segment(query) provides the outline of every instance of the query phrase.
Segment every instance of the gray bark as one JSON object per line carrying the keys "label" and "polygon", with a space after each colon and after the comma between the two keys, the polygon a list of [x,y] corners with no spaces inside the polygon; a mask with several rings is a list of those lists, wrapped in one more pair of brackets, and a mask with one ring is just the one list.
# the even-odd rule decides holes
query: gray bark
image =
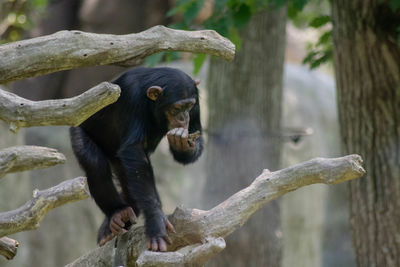
{"label": "gray bark", "polygon": [[120,89],[118,85],[113,84],[106,82],[102,83],[75,97],[66,99],[56,100],[30,101],[14,94],[0,89],[0,119],[9,124],[10,130],[16,132],[20,127],[69,125],[76,126],[104,107],[116,101],[120,95]]}
{"label": "gray bark", "polygon": [[[234,192],[252,181],[248,179],[265,167],[275,170],[279,168],[281,149],[280,129],[282,94],[282,85],[285,42],[286,8],[255,14],[248,25],[241,32],[243,46],[237,54],[234,61],[228,64],[215,60],[211,61],[208,86],[208,105],[209,111],[208,134],[209,138],[207,148],[206,164],[207,178],[204,195],[204,202],[208,207],[214,205]],[[281,236],[279,203],[275,202],[266,207],[253,217],[245,227],[227,240],[227,249],[207,265],[209,266],[279,266],[281,259]]]}
{"label": "gray bark", "polygon": [[61,31],[54,34],[6,44],[0,46],[0,57],[2,61],[0,65],[0,84],[16,80],[79,67],[112,64],[117,64],[127,66],[138,65],[146,56],[163,51],[182,51],[200,53],[205,53],[221,57],[227,60],[233,59],[235,47],[229,40],[210,30],[196,31],[186,31],[169,29],[163,26],[156,26],[140,33],[124,35],[98,34],[75,31]]}
{"label": "gray bark", "polygon": [[342,146],[345,153],[358,153],[364,157],[367,174],[362,180],[349,183],[350,197],[350,219],[353,232],[353,244],[355,248],[357,266],[400,266],[400,122],[400,49],[397,42],[398,38],[399,12],[394,13],[389,6],[388,1],[374,1],[370,0],[360,1],[333,0],[334,54],[338,99],[339,118],[341,130]]}
{"label": "gray bark", "polygon": [[1,150],[0,151],[0,178],[2,178],[5,174],[43,168],[46,168],[57,164],[65,163],[65,156],[54,149],[44,147],[32,146],[20,146],[18,147],[11,147]]}

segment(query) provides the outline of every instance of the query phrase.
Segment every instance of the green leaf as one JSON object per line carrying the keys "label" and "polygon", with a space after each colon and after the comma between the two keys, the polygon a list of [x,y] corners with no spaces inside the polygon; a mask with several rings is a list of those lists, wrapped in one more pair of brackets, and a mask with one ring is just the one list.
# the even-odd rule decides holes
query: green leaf
{"label": "green leaf", "polygon": [[305,58],[303,59],[302,64],[304,64],[311,63],[314,57],[318,55],[319,53],[320,52],[313,51],[309,51]]}
{"label": "green leaf", "polygon": [[297,15],[299,12],[299,10],[292,5],[289,5],[288,8],[288,17],[292,20],[294,20],[297,16]]}
{"label": "green leaf", "polygon": [[34,6],[39,7],[46,7],[48,3],[48,0],[33,0],[32,3]]}
{"label": "green leaf", "polygon": [[237,28],[232,27],[232,28],[229,29],[228,39],[234,43],[235,45],[236,51],[240,50],[240,49],[242,46],[242,40],[238,31]]}
{"label": "green leaf", "polygon": [[204,24],[205,28],[212,29],[213,29],[223,36],[227,37],[229,32],[229,28],[230,28],[232,24],[229,16],[224,16],[220,18],[219,19],[211,18],[205,21]]}
{"label": "green leaf", "polygon": [[326,51],[322,56],[314,60],[310,65],[310,69],[314,69],[320,66],[321,65],[326,63],[330,61],[331,60],[333,55],[332,54],[330,51]]}
{"label": "green leaf", "polygon": [[397,11],[400,7],[400,0],[390,0],[390,3],[389,4],[391,8],[393,11]]}
{"label": "green leaf", "polygon": [[290,0],[290,4],[296,9],[299,11],[302,11],[304,7],[308,2],[310,0]]}
{"label": "green leaf", "polygon": [[166,51],[165,58],[165,62],[171,62],[171,61],[179,59],[179,52],[173,51],[168,51],[167,53]]}
{"label": "green leaf", "polygon": [[239,28],[242,27],[248,23],[252,15],[250,7],[246,4],[241,4],[237,7],[237,11],[233,13],[233,15],[232,16],[234,25]]}
{"label": "green leaf", "polygon": [[170,17],[179,13],[181,13],[182,9],[180,6],[175,6],[175,7],[169,10],[166,15],[168,17]]}
{"label": "green leaf", "polygon": [[189,5],[187,9],[184,13],[184,19],[187,24],[191,23],[201,10],[204,4],[204,0],[199,0],[195,1],[192,1],[191,5]]}
{"label": "green leaf", "polygon": [[323,15],[315,18],[309,23],[309,27],[310,26],[314,28],[318,28],[326,24],[331,21],[331,17],[327,15]]}
{"label": "green leaf", "polygon": [[281,7],[286,4],[287,1],[285,0],[270,0],[271,3],[274,8],[278,8]]}
{"label": "green leaf", "polygon": [[202,66],[205,61],[206,57],[206,54],[197,54],[194,58],[193,60],[194,68],[193,72],[196,76],[200,70]]}
{"label": "green leaf", "polygon": [[321,35],[317,44],[317,46],[327,44],[331,42],[332,42],[332,31],[330,30],[331,31],[327,31]]}

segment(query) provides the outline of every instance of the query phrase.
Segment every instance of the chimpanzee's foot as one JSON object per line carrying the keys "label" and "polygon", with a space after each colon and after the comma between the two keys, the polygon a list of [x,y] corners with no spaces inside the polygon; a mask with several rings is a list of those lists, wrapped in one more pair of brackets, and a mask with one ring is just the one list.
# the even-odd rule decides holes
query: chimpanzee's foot
{"label": "chimpanzee's foot", "polygon": [[112,219],[106,218],[102,224],[98,232],[98,236],[97,241],[100,247],[106,243],[111,240],[117,235],[125,233],[131,225],[136,223],[136,216],[131,207],[127,207],[117,212],[110,218]]}
{"label": "chimpanzee's foot", "polygon": [[[151,237],[147,237],[146,245],[148,250],[155,251],[159,251],[163,252],[167,251],[167,243],[172,245],[172,241],[168,235],[169,234],[166,234],[162,236]],[[175,230],[173,226],[166,217],[165,222],[165,227],[168,232],[172,232],[175,233]]]}

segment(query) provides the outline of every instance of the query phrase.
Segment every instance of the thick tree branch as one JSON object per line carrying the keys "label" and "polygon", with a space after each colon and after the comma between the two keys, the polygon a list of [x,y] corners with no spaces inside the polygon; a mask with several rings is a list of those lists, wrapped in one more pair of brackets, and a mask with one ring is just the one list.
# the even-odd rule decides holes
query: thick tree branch
{"label": "thick tree branch", "polygon": [[[264,171],[251,185],[235,194],[211,210],[206,211],[194,209],[177,208],[169,218],[176,230],[176,234],[170,234],[173,244],[167,250],[172,251],[194,244],[206,244],[210,238],[226,237],[241,226],[258,210],[272,200],[284,194],[304,186],[316,183],[335,184],[361,177],[365,172],[361,165],[362,161],[361,157],[357,155],[351,155],[340,158],[330,159],[318,158],[275,172]],[[151,263],[158,257],[148,256],[156,254],[149,252],[145,252],[145,239],[143,227],[136,227],[119,238],[127,240],[121,248],[119,245],[120,255],[126,254],[127,266],[136,266],[136,264],[143,264],[140,266],[155,266]],[[110,266],[112,259],[112,251],[114,242],[109,242],[105,245],[85,255],[68,265],[69,267],[86,266]],[[167,254],[163,263],[163,257],[158,258],[157,266],[167,266],[171,260],[169,256],[175,256],[179,263],[184,263],[183,257],[178,254]]]}
{"label": "thick tree branch", "polygon": [[15,240],[7,237],[4,237],[0,238],[0,255],[4,256],[7,260],[13,259],[17,252],[17,249],[19,245],[18,241]]}
{"label": "thick tree branch", "polygon": [[89,195],[86,186],[86,177],[79,177],[77,178],[65,181],[51,188],[42,191],[36,190],[33,193],[33,198],[16,210],[0,213],[0,237],[18,232],[35,229],[39,226],[40,221],[44,218],[45,214],[52,209],[70,202],[81,200],[87,198]]}
{"label": "thick tree branch", "polygon": [[7,173],[19,172],[29,170],[45,168],[59,164],[64,163],[66,159],[64,155],[60,153],[55,149],[45,147],[33,146],[19,146],[15,147],[11,147],[1,150],[0,151],[0,179]]}
{"label": "thick tree branch", "polygon": [[116,101],[120,94],[120,89],[118,85],[113,84],[104,82],[73,98],[55,100],[33,101],[28,100],[6,91],[0,89],[0,119],[10,124],[10,130],[16,132],[21,127],[60,125],[66,125],[77,126],[93,114],[104,107]]}
{"label": "thick tree branch", "polygon": [[157,26],[136,34],[120,35],[98,34],[75,31],[61,31],[51,35],[31,39],[7,44],[0,46],[0,84],[16,80],[63,70],[87,66],[104,65],[108,64],[135,65],[149,55],[163,51],[184,51],[198,53],[205,53],[221,57],[228,60],[233,59],[235,47],[229,40],[210,30],[196,31],[186,31],[169,29],[163,26]]}

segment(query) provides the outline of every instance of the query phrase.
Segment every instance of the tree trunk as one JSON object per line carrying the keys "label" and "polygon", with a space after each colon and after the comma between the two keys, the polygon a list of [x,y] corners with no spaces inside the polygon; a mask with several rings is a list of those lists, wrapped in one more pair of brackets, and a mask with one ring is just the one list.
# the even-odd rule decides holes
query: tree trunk
{"label": "tree trunk", "polygon": [[[208,99],[209,106],[208,141],[206,165],[207,177],[205,188],[205,203],[209,208],[250,183],[249,177],[253,177],[259,174],[266,167],[274,170],[279,167],[281,150],[279,135],[280,131],[282,92],[282,83],[285,41],[286,7],[279,10],[255,14],[248,25],[241,33],[243,44],[232,63],[212,60],[210,68],[208,86],[209,90]],[[228,238],[227,249],[210,262],[207,266],[279,266],[281,258],[281,235],[279,202],[273,202],[257,214],[239,231]]]}
{"label": "tree trunk", "polygon": [[358,266],[400,266],[400,105],[400,49],[396,42],[397,34],[396,29],[400,25],[399,14],[395,14],[384,1],[359,1],[333,0],[334,50],[335,67],[337,80],[339,116],[344,153],[359,153],[363,158],[367,173],[364,178],[349,183],[350,193],[350,212],[353,238]]}

